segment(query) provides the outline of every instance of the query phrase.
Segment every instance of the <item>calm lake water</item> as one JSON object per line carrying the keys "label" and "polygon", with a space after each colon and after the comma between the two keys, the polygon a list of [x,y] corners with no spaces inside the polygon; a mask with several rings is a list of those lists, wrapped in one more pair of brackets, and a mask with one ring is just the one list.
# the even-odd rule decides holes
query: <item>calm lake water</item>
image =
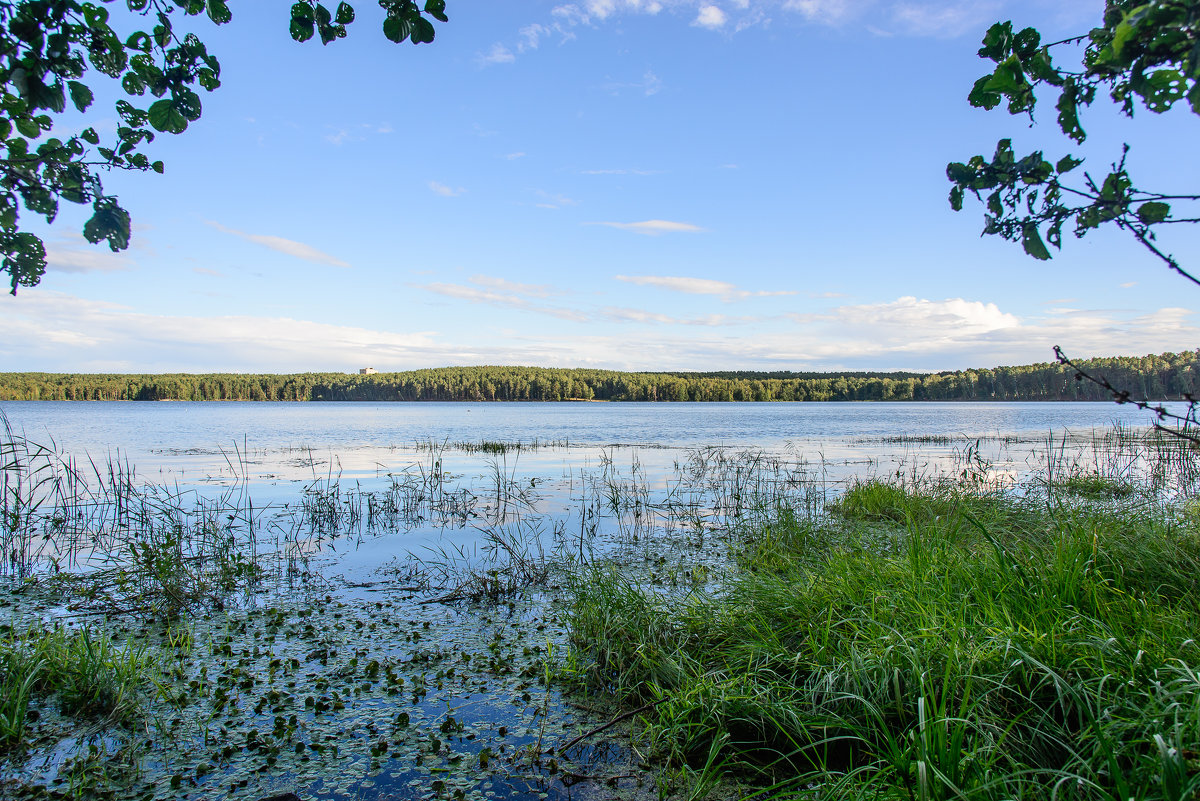
{"label": "calm lake water", "polygon": [[0,402],[11,426],[36,442],[54,441],[63,452],[101,456],[119,450],[140,466],[157,466],[200,451],[230,450],[235,444],[273,453],[300,448],[344,454],[363,449],[402,448],[425,442],[536,441],[566,442],[573,446],[634,445],[681,448],[715,445],[756,447],[771,450],[799,442],[816,445],[895,436],[1024,437],[1109,427],[1115,422],[1134,427],[1152,424],[1151,415],[1110,403],[596,403],[328,403],[176,402]]}

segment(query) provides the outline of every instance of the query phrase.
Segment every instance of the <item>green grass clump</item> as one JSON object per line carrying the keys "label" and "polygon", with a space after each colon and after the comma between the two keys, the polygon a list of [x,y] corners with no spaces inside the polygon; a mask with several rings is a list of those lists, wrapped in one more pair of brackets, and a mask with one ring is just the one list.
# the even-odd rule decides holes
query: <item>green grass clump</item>
{"label": "green grass clump", "polygon": [[1125,498],[1134,495],[1137,488],[1130,482],[1096,473],[1075,473],[1062,480],[1059,486],[1061,490],[1085,499],[1100,500]]}
{"label": "green grass clump", "polygon": [[32,724],[42,716],[31,710],[31,705],[52,700],[63,716],[95,726],[114,725],[129,726],[141,717],[144,699],[154,688],[154,662],[144,648],[130,644],[119,647],[108,633],[94,633],[88,628],[73,630],[62,627],[9,633],[0,643],[0,749],[11,749],[26,742]]}
{"label": "green grass clump", "polygon": [[615,572],[597,568],[579,578],[572,607],[569,670],[582,684],[631,706],[654,702],[649,739],[661,758],[679,765],[723,765],[738,775],[801,795],[928,799],[957,798],[1192,799],[1200,787],[1200,534],[1159,508],[1060,508],[1014,496],[973,493],[947,484],[916,488],[869,482],[851,488],[824,519],[801,519],[785,511],[743,545],[735,578],[718,595],[681,601],[643,592]]}

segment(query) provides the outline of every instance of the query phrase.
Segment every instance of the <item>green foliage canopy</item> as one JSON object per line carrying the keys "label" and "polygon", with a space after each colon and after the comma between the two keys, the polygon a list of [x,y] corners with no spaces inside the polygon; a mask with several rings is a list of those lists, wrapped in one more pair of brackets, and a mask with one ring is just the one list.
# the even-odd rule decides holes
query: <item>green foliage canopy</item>
{"label": "green foliage canopy", "polygon": [[[22,228],[22,211],[54,222],[61,201],[93,206],[82,233],[90,243],[106,242],[114,253],[129,246],[131,218],[115,196],[105,193],[99,174],[107,169],[164,172],[164,165],[142,151],[160,133],[182,134],[203,113],[199,90],[210,93],[220,86],[220,64],[194,33],[182,31],[184,18],[206,15],[213,24],[224,25],[233,18],[226,0],[101,0],[0,0],[0,273],[7,273],[13,295],[19,286],[36,286],[45,272],[46,254],[42,239]],[[383,33],[392,42],[432,43],[435,33],[431,19],[446,22],[445,0],[427,0],[422,8],[413,0],[378,0],[384,10]],[[99,75],[118,83],[125,97],[114,103],[119,122],[115,139],[102,144],[100,132],[90,126],[65,138],[53,136],[69,106],[86,115],[96,96],[88,81],[100,80]],[[289,32],[300,43],[318,36],[324,45],[344,37],[356,11],[344,1],[331,10],[317,0],[299,0],[290,7]]]}
{"label": "green foliage canopy", "polygon": [[[1080,113],[1105,91],[1125,116],[1132,117],[1140,106],[1158,115],[1183,102],[1200,115],[1200,0],[1107,0],[1101,25],[1079,36],[1044,45],[1033,27],[1015,31],[1011,22],[997,23],[989,29],[977,54],[995,64],[994,70],[976,81],[968,97],[970,105],[990,110],[1006,102],[1009,114],[1034,116],[1039,91],[1056,92],[1057,122],[1063,134],[1079,145],[1087,140]],[[1047,244],[1061,249],[1064,226],[1071,225],[1076,238],[1107,224],[1128,232],[1173,270],[1199,285],[1200,280],[1156,244],[1156,230],[1166,225],[1200,222],[1199,195],[1168,194],[1138,189],[1126,166],[1127,146],[1105,176],[1074,172],[1084,161],[1069,154],[1049,161],[1040,150],[1018,158],[1009,139],[1001,139],[990,161],[981,155],[947,165],[951,207],[961,211],[965,195],[971,194],[986,205],[984,233],[1021,243],[1027,255],[1043,260],[1052,257]],[[1082,64],[1073,69],[1055,62],[1053,54],[1067,47],[1072,56],[1082,51]]]}

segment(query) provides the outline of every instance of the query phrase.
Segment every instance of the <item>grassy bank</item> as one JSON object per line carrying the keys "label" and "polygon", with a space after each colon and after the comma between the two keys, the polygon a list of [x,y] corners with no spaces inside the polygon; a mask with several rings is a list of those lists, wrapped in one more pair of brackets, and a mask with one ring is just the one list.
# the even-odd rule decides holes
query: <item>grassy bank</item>
{"label": "grassy bank", "polygon": [[1191,506],[1159,503],[1108,478],[1108,484],[1076,476],[1060,485],[997,493],[944,482],[901,486],[873,480],[857,484],[822,513],[801,517],[782,507],[771,524],[740,533],[732,578],[717,592],[680,599],[640,588],[616,571],[598,567],[581,575],[574,589],[567,670],[584,692],[615,699],[630,709],[642,707],[647,726],[642,745],[652,759],[673,767],[697,797],[731,779],[776,797],[949,799],[968,798],[1190,799],[1200,792],[1200,533]]}

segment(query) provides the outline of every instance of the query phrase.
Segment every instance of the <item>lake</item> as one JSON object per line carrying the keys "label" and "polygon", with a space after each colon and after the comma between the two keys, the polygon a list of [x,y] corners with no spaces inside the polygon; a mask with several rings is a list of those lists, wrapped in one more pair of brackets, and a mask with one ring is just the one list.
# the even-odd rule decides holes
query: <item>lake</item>
{"label": "lake", "polygon": [[[605,721],[605,712],[567,694],[565,591],[574,572],[605,564],[671,598],[718,591],[736,541],[786,506],[818,513],[851,482],[873,477],[910,481],[949,475],[983,486],[1009,486],[1037,475],[1076,471],[1126,475],[1150,463],[1135,450],[1097,448],[1094,434],[1152,423],[1148,415],[1107,403],[839,403],[779,404],[513,403],[237,403],[3,402],[0,408],[12,432],[4,458],[3,601],[16,628],[35,621],[93,625],[110,637],[170,650],[171,673],[152,709],[155,723],[148,743],[113,729],[46,738],[24,761],[0,759],[0,780],[60,790],[80,776],[105,775],[103,788],[123,798],[257,798],[292,790],[307,799],[653,797],[654,768],[615,737],[593,738],[567,757],[554,748]],[[95,771],[96,761],[138,769]],[[43,704],[41,726],[57,720]]]}

